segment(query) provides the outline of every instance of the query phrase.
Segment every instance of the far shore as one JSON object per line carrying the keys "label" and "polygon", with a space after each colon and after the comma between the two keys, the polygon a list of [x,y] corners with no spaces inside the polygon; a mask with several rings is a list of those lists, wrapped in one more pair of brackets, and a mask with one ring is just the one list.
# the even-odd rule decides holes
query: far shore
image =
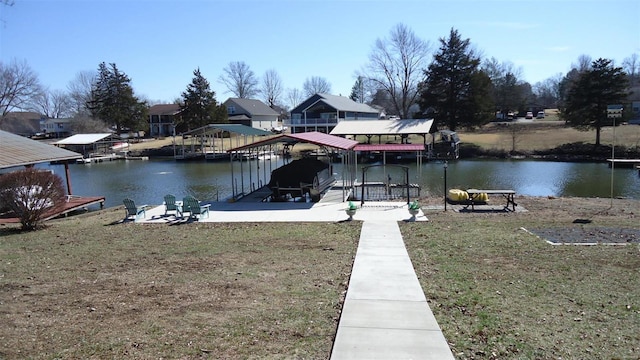
{"label": "far shore", "polygon": [[[471,131],[463,129],[458,131],[461,141],[460,159],[488,158],[542,159],[552,161],[578,161],[603,162],[612,157],[611,148],[614,142],[616,147],[614,156],[617,158],[640,159],[640,125],[620,125],[615,128],[615,138],[613,127],[604,127],[600,132],[600,146],[595,146],[596,130],[582,131],[566,126],[563,121],[541,120],[530,122],[490,123],[479,129]],[[180,137],[166,137],[155,139],[148,139],[130,144],[129,149],[132,154],[153,157],[172,157],[174,140],[177,146],[181,146]],[[294,147],[294,154],[314,148],[312,145],[301,144]],[[372,138],[372,142],[389,142],[398,141],[392,136],[383,136],[378,139]],[[224,138],[224,148],[229,149],[235,147],[235,138]],[[425,141],[419,136],[412,136],[408,139],[413,143],[421,143]],[[367,142],[364,137],[358,141]]]}

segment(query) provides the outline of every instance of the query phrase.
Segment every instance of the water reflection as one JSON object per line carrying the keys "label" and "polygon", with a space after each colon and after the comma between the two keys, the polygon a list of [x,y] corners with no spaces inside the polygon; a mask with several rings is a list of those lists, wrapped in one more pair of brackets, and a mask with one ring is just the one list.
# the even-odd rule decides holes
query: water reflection
{"label": "water reflection", "polygon": [[[117,161],[86,165],[71,165],[70,169],[73,193],[79,195],[105,195],[107,206],[120,205],[124,197],[132,197],[137,203],[160,204],[164,195],[170,193],[179,198],[190,195],[200,199],[224,199],[232,195],[232,186],[239,187],[259,186],[281,162],[262,161],[243,166],[245,184],[231,184],[231,169],[228,162],[176,162],[172,160],[153,160],[149,161]],[[494,160],[464,161],[449,162],[447,170],[447,184],[449,188],[471,188],[514,189],[519,195],[543,196],[610,197],[611,189],[611,169],[604,163],[570,163],[524,160],[518,161]],[[410,182],[421,184],[424,193],[440,197],[444,191],[444,171],[442,162],[422,163],[422,171],[416,172],[416,164],[409,164]],[[640,177],[635,169],[615,169],[614,174],[614,196],[640,199]],[[392,167],[380,168],[369,169],[366,180],[383,181],[390,178],[392,182],[402,183],[405,177],[400,169]],[[43,165],[58,174],[64,177],[64,168],[60,165]],[[339,164],[334,164],[334,172],[338,177],[343,173]],[[357,177],[362,178],[361,164]],[[234,169],[236,176],[240,171],[237,165]]]}

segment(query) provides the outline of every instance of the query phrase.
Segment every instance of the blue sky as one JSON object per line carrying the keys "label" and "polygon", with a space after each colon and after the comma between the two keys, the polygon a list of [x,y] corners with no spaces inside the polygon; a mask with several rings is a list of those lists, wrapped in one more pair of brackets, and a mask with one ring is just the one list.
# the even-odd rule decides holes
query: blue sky
{"label": "blue sky", "polygon": [[487,0],[483,1],[467,0],[435,1],[423,0],[238,0],[234,1],[212,0],[16,0],[12,7],[0,6],[0,60],[5,63],[13,59],[25,60],[38,75],[42,84],[52,89],[64,90],[78,72],[97,69],[99,62],[114,63],[130,77],[136,94],[153,101],[169,102],[178,97],[190,82],[197,66],[210,82],[218,100],[223,101],[232,96],[217,79],[231,61],[243,61],[260,77],[267,69],[275,69],[282,78],[284,87],[301,89],[306,78],[318,75],[332,84],[332,93],[348,96],[355,79],[355,73],[365,65],[377,38],[386,38],[397,23],[403,23],[437,50],[439,38],[447,37],[453,27],[487,58],[493,57],[521,69],[522,79],[533,84],[560,73],[565,74],[581,55],[609,58],[621,65],[623,59],[640,52],[640,0]]}

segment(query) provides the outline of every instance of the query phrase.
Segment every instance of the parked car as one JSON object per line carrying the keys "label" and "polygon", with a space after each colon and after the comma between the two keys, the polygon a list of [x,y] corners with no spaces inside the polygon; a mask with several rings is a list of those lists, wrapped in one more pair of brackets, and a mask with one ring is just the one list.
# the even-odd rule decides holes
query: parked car
{"label": "parked car", "polygon": [[533,119],[533,113],[529,111],[529,112],[526,113],[525,118],[528,119]]}
{"label": "parked car", "polygon": [[545,113],[544,111],[540,111],[537,113],[537,117],[535,118],[540,119],[544,119],[545,117]]}

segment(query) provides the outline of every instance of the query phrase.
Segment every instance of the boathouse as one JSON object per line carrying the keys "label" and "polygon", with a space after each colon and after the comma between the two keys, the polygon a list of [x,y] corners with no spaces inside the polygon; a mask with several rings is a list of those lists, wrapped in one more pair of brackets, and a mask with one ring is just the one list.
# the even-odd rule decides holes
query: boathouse
{"label": "boathouse", "polygon": [[[69,168],[68,164],[82,158],[81,154],[64,149],[38,141],[30,139],[4,131],[0,130],[0,173],[4,173],[18,170],[21,167],[31,167],[37,164],[56,162],[64,165],[67,193],[66,201],[63,207],[59,208],[56,212],[48,214],[47,218],[53,218],[95,204],[103,205],[105,198],[102,196],[94,196],[90,197],[73,195]],[[7,222],[6,215],[3,221]]]}

